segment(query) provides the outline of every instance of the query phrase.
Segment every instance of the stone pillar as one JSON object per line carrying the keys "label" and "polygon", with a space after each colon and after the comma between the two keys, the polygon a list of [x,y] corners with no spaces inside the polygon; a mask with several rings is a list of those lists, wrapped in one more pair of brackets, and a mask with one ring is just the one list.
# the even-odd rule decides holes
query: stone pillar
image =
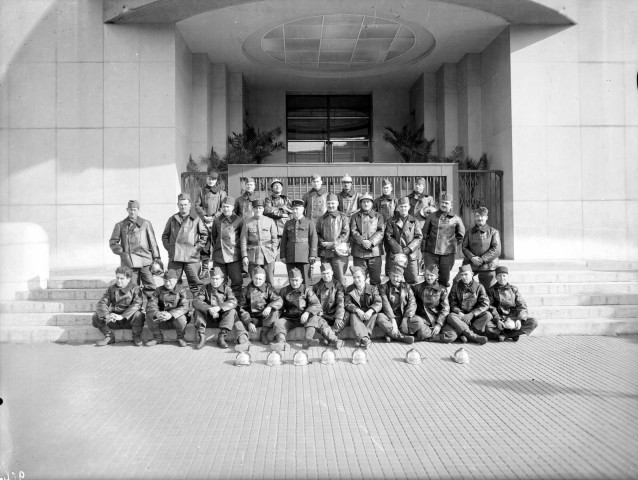
{"label": "stone pillar", "polygon": [[229,134],[234,133],[241,133],[243,130],[244,106],[243,97],[244,90],[243,77],[242,73],[228,73],[228,103],[227,107],[228,117],[228,128]]}
{"label": "stone pillar", "polygon": [[225,64],[213,64],[211,72],[211,108],[210,112],[211,122],[211,128],[210,135],[212,139],[212,145],[217,153],[221,155],[226,154],[227,148],[227,136],[229,135],[228,124],[228,76],[228,71]]}
{"label": "stone pillar", "polygon": [[192,80],[192,132],[191,153],[195,161],[199,160],[200,156],[209,154],[212,141],[212,133],[211,129],[212,121],[211,115],[209,115],[211,94],[209,78],[212,70],[212,65],[206,53],[195,53],[193,57]]}
{"label": "stone pillar", "polygon": [[458,118],[458,139],[459,145],[463,146],[466,155],[478,161],[482,153],[481,101],[480,54],[466,54],[457,65]]}
{"label": "stone pillar", "polygon": [[[414,120],[414,124],[410,128],[416,129],[423,125],[424,127],[424,137],[430,140],[437,137],[437,119],[436,90],[436,74],[424,73],[419,78],[412,87],[410,91],[410,108],[411,116]],[[433,144],[433,154],[436,153],[437,143]]]}
{"label": "stone pillar", "polygon": [[437,156],[443,157],[452,151],[452,149],[458,145],[458,117],[457,76],[457,69],[455,64],[443,64],[436,74],[436,94],[437,128]]}

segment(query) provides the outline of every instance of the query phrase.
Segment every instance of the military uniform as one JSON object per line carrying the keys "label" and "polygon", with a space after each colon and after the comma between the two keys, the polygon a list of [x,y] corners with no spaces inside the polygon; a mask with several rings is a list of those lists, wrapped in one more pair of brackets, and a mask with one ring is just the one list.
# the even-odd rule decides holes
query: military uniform
{"label": "military uniform", "polygon": [[[239,301],[239,306],[240,318],[246,328],[252,323],[257,327],[262,326],[261,335],[262,343],[267,343],[274,338],[274,334],[269,335],[274,322],[279,318],[279,312],[283,306],[283,300],[270,283],[266,282],[257,288],[252,281],[243,288]],[[263,312],[267,307],[271,307],[271,311],[265,318]]]}
{"label": "military uniform", "polygon": [[421,249],[422,249],[424,261],[426,265],[434,264],[438,266],[439,270],[439,283],[448,288],[449,286],[450,271],[454,264],[455,256],[457,245],[461,244],[465,232],[465,228],[460,217],[451,213],[444,214],[440,209],[427,217],[423,225]]}
{"label": "military uniform", "polygon": [[[378,285],[381,283],[381,275],[384,233],[385,225],[381,214],[372,210],[365,212],[362,210],[352,215],[350,223],[350,233],[352,248],[353,261],[354,265],[361,268],[369,275],[371,284]],[[362,240],[369,240],[372,244],[372,248],[366,249],[362,244]],[[361,201],[367,197],[362,196]]]}
{"label": "military uniform", "polygon": [[[462,243],[462,249],[464,257],[463,264],[470,264],[474,273],[478,275],[479,281],[484,287],[488,291],[495,278],[495,270],[498,266],[498,262],[501,252],[501,247],[500,236],[498,230],[486,224],[482,227],[476,225],[465,233]],[[476,256],[480,258],[481,265],[477,266],[471,265],[470,259]]]}
{"label": "military uniform", "polygon": [[453,285],[449,295],[449,300],[451,313],[447,316],[447,322],[453,329],[460,336],[478,343],[485,343],[487,338],[476,333],[483,333],[488,323],[492,320],[492,316],[489,311],[489,300],[484,288],[480,283],[473,280],[469,284],[465,284],[462,280]]}
{"label": "military uniform", "polygon": [[320,217],[326,212],[327,208],[326,203],[328,194],[325,188],[321,187],[317,192],[314,188],[302,196],[302,199],[306,218],[317,222]]}
{"label": "military uniform", "polygon": [[409,198],[410,206],[409,214],[413,216],[419,220],[423,220],[426,218],[421,216],[421,213],[424,208],[430,207],[436,210],[436,204],[432,196],[429,195],[424,192],[420,194],[413,190],[407,197]]}
{"label": "military uniform", "polygon": [[323,263],[330,263],[334,271],[335,277],[342,285],[346,285],[346,281],[345,274],[347,270],[349,262],[349,256],[341,256],[335,251],[334,247],[339,244],[347,244],[349,241],[350,231],[349,220],[346,215],[338,211],[326,212],[317,222],[316,228],[318,240],[318,251]]}
{"label": "military uniform", "polygon": [[[392,340],[396,340],[408,343],[413,343],[415,338],[411,336],[416,332],[410,330],[410,322],[416,311],[416,305],[413,291],[407,283],[401,281],[399,285],[394,285],[389,279],[386,283],[382,284],[379,290],[382,301],[382,311],[377,314],[377,322],[385,333],[387,341]],[[400,328],[405,325],[405,332]]]}
{"label": "military uniform", "polygon": [[256,266],[262,266],[265,271],[267,281],[272,284],[274,283],[274,271],[275,263],[278,253],[278,232],[276,224],[271,218],[264,216],[257,218],[254,216],[245,222],[241,231],[240,244],[242,258],[247,258],[249,263],[249,275],[251,275]]}
{"label": "military uniform", "polygon": [[[97,305],[97,309],[92,318],[92,323],[94,327],[99,329],[109,341],[108,343],[113,343],[115,340],[112,330],[125,329],[132,329],[133,340],[136,345],[141,345],[141,336],[144,324],[144,315],[141,310],[143,301],[142,293],[139,287],[135,285],[132,280],[125,288],[120,288],[116,285],[110,286],[102,296]],[[124,318],[118,321],[107,322],[107,316],[112,313],[120,315]]]}
{"label": "military uniform", "polygon": [[196,295],[202,284],[198,274],[200,263],[200,252],[206,245],[208,238],[208,231],[200,218],[195,214],[190,214],[183,217],[178,214],[169,217],[162,235],[163,246],[168,251],[169,257],[168,269],[175,270],[180,280],[185,271],[191,292]]}
{"label": "military uniform", "polygon": [[334,279],[328,283],[322,279],[313,286],[313,290],[321,304],[321,315],[323,319],[327,321],[330,326],[338,333],[345,327],[345,290],[342,284],[338,281]]}
{"label": "military uniform", "polygon": [[397,204],[397,198],[393,195],[386,195],[384,194],[374,200],[373,205],[373,209],[382,215],[384,223],[394,216]]}
{"label": "military uniform", "polygon": [[204,220],[203,216],[219,216],[222,204],[227,195],[225,191],[218,187],[218,185],[210,186],[206,185],[202,189],[195,202],[195,210],[202,220]]}
{"label": "military uniform", "polygon": [[213,259],[215,266],[220,268],[224,275],[230,280],[233,291],[237,295],[239,295],[243,284],[241,257],[241,246],[240,241],[241,233],[244,223],[242,217],[234,214],[227,216],[222,215],[214,220],[212,230]]}
{"label": "military uniform", "polygon": [[[187,320],[186,316],[189,310],[189,302],[187,296],[186,290],[181,288],[178,283],[171,291],[163,285],[157,288],[149,300],[146,312],[146,324],[148,327],[157,343],[163,343],[163,337],[161,329],[168,329],[175,328],[178,340],[184,341]],[[156,316],[160,312],[169,312],[172,318],[166,321],[160,319]]]}
{"label": "military uniform", "polygon": [[402,253],[408,255],[408,264],[405,271],[405,279],[407,283],[414,284],[418,281],[418,253],[421,247],[422,233],[422,224],[415,219],[415,217],[409,214],[403,219],[398,212],[386,222],[385,232],[386,266],[392,263],[391,260],[392,255]]}
{"label": "military uniform", "polygon": [[[519,336],[523,334],[530,335],[539,324],[534,318],[528,317],[527,304],[517,287],[508,283],[502,286],[497,283],[489,289],[488,294],[491,306],[490,311],[493,317],[493,321],[488,324],[486,328],[486,336],[491,339],[499,339],[500,334],[517,342]],[[505,329],[499,328],[499,322],[504,322],[508,319],[520,322],[520,329]]]}
{"label": "military uniform", "polygon": [[272,194],[266,198],[264,202],[264,214],[273,219],[276,223],[278,232],[278,236],[282,236],[285,223],[289,219],[291,211],[291,206],[290,201],[286,195]]}
{"label": "military uniform", "polygon": [[299,219],[292,218],[286,222],[280,245],[280,255],[287,268],[289,274],[294,267],[303,272],[304,283],[308,286],[312,284],[309,269],[310,258],[316,258],[317,254],[317,245],[318,241],[316,231],[315,223],[307,218],[303,217]]}
{"label": "military uniform", "polygon": [[236,199],[235,204],[234,213],[245,221],[251,217],[252,217],[253,213],[252,201],[256,199],[257,195],[253,192],[249,192],[245,191],[243,194]]}
{"label": "military uniform", "polygon": [[[362,291],[358,290],[355,283],[346,288],[344,307],[348,315],[348,321],[355,336],[355,344],[357,345],[366,339],[369,343],[377,318],[377,314],[382,310],[382,300],[377,287],[366,283]],[[357,309],[367,312],[370,308],[375,312],[365,323],[356,313]]]}
{"label": "military uniform", "polygon": [[360,194],[353,189],[355,188],[352,188],[348,191],[343,190],[338,194],[339,210],[349,218],[355,213],[358,209]]}
{"label": "military uniform", "polygon": [[[447,292],[446,288],[436,282],[430,285],[425,281],[414,286],[413,289],[416,305],[416,311],[410,322],[410,334],[416,333],[417,338],[421,340],[438,341],[445,343],[450,343],[457,339],[457,335],[453,328],[445,322],[450,311]],[[439,334],[433,337],[433,329],[437,324],[441,326]]]}
{"label": "military uniform", "polygon": [[[193,300],[194,316],[194,324],[200,338],[205,337],[205,329],[219,327],[220,331],[218,338],[218,345],[223,346],[221,340],[225,338],[228,332],[235,328],[238,339],[244,334],[248,339],[248,334],[242,322],[240,322],[236,309],[238,305],[237,300],[232,289],[223,282],[219,287],[215,287],[210,283],[206,283]],[[218,317],[214,317],[208,310],[213,307],[219,307]],[[221,270],[217,273],[221,274]]]}

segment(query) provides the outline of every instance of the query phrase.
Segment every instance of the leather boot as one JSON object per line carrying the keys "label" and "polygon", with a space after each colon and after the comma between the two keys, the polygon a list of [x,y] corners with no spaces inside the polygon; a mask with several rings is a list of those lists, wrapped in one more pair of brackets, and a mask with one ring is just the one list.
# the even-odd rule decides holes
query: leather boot
{"label": "leather boot", "polygon": [[267,337],[270,328],[266,327],[262,327],[261,329],[260,336],[260,342],[264,345],[268,345],[271,343],[270,342]]}
{"label": "leather boot", "polygon": [[149,347],[154,346],[160,344],[162,344],[164,341],[163,335],[160,334],[160,336],[154,338],[148,341],[147,341],[145,345]]}
{"label": "leather boot", "polygon": [[401,333],[398,333],[391,338],[400,342],[402,342],[408,344],[413,344],[414,342],[414,337],[410,335],[405,335]]}
{"label": "leather boot", "polygon": [[228,344],[226,342],[227,331],[221,331],[218,335],[217,342],[217,346],[223,349],[224,349],[228,348]]}
{"label": "leather boot", "polygon": [[277,334],[274,340],[275,341],[270,344],[272,350],[275,351],[284,351],[286,347],[286,341],[285,343],[286,338],[284,334],[282,333],[278,333],[280,334]]}
{"label": "leather boot", "polygon": [[199,334],[199,340],[197,346],[196,344],[196,349],[199,350],[201,350],[205,345],[206,341],[206,337],[205,332]]}
{"label": "leather boot", "polygon": [[372,342],[370,338],[368,337],[363,337],[360,342],[361,348],[366,349],[368,349]]}
{"label": "leather boot", "polygon": [[335,333],[330,327],[326,327],[321,333],[325,338],[328,342],[328,344],[337,349],[343,348],[344,341],[339,339]]}
{"label": "leather boot", "polygon": [[177,341],[178,346],[181,347],[186,347],[187,345],[187,343],[184,338],[178,338]]}
{"label": "leather boot", "polygon": [[482,345],[486,344],[488,340],[486,336],[478,335],[472,331],[468,331],[464,333],[464,335],[468,341],[476,343]]}
{"label": "leather boot", "polygon": [[319,345],[320,341],[319,340],[314,338],[314,337],[316,330],[314,327],[309,327],[305,329],[305,340],[303,344],[303,349],[306,349]]}
{"label": "leather boot", "polygon": [[241,334],[238,338],[237,342],[238,342],[234,349],[237,351],[245,351],[249,349],[251,345],[249,338],[247,334]]}
{"label": "leather boot", "polygon": [[115,343],[114,333],[111,331],[108,333],[103,334],[105,335],[103,339],[97,341],[95,345],[98,346],[104,346]]}

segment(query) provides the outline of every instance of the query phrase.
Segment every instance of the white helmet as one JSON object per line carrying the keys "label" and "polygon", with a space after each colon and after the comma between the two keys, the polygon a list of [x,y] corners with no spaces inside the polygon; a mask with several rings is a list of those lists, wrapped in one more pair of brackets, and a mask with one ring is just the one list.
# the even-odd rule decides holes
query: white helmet
{"label": "white helmet", "polygon": [[332,365],[336,363],[336,356],[333,350],[331,349],[326,349],[322,352],[321,357],[321,363],[325,365]]}
{"label": "white helmet", "polygon": [[235,360],[235,365],[238,366],[248,366],[252,364],[253,363],[251,357],[250,353],[247,351],[242,351],[237,354]]}
{"label": "white helmet", "polygon": [[277,351],[272,351],[268,354],[267,359],[267,365],[270,366],[279,366],[283,364],[282,354]]}
{"label": "white helmet", "polygon": [[359,348],[358,348],[356,349],[355,349],[352,355],[352,363],[355,365],[363,365],[367,363],[367,357],[366,353],[363,349]]}
{"label": "white helmet", "polygon": [[405,359],[406,363],[413,365],[417,365],[421,363],[422,360],[421,355],[418,351],[413,348],[406,353],[406,357]]}
{"label": "white helmet", "polygon": [[468,364],[470,363],[469,354],[463,349],[465,348],[459,348],[451,357],[451,359],[457,363],[464,364]]}
{"label": "white helmet", "polygon": [[307,353],[303,350],[299,350],[294,354],[293,359],[293,364],[296,366],[303,366],[308,365],[309,362]]}

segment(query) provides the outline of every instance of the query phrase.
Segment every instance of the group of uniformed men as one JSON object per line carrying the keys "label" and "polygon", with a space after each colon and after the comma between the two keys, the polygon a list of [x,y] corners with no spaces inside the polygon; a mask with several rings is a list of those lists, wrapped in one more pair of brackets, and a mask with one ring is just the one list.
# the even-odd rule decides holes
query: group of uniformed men
{"label": "group of uniformed men", "polygon": [[[443,192],[438,207],[425,190],[425,178],[417,178],[413,193],[397,200],[390,181],[383,179],[383,195],[374,200],[371,194],[355,192],[351,176],[342,177],[343,190],[337,195],[325,191],[320,175],[312,175],[312,189],[299,200],[289,200],[283,193],[283,181],[276,179],[271,182],[271,195],[264,200],[253,198],[255,181],[247,177],[243,194],[235,200],[217,186],[218,173],[208,170],[205,186],[197,197],[192,212],[190,195],[178,195],[178,212],[168,219],[161,238],[170,259],[165,273],[151,222],[139,217],[140,202],[129,200],[126,218],[115,225],[110,241],[111,250],[121,258],[115,281],[100,300],[92,324],[105,335],[96,345],[104,346],[115,342],[113,329],[131,328],[135,346],[142,346],[142,328],[145,323],[154,336],[145,345],[152,346],[163,342],[162,329],[175,328],[179,346],[187,346],[184,336],[190,310],[198,335],[197,350],[205,347],[207,326],[220,328],[216,344],[227,349],[227,335],[234,330],[237,340],[236,350],[246,350],[250,345],[249,335],[261,327],[260,341],[277,351],[285,348],[288,332],[301,325],[305,330],[304,349],[318,344],[317,332],[336,349],[344,344],[336,335],[350,324],[357,346],[368,348],[375,325],[381,326],[387,342],[394,340],[410,344],[416,341],[487,343],[488,339],[517,341],[522,334],[531,334],[538,322],[528,316],[526,303],[516,286],[510,284],[508,268],[497,265],[501,250],[499,231],[487,225],[488,211],[484,206],[475,211],[475,226],[466,232],[462,220],[452,212],[452,196]],[[274,265],[278,256],[287,267],[289,282],[278,293],[274,287]],[[465,259],[450,287],[450,273],[459,244]],[[321,279],[312,286],[312,267],[318,256],[321,264]],[[353,258],[351,286],[346,279],[350,254]],[[164,284],[156,289],[153,273],[162,274]],[[185,273],[191,293],[178,284]],[[384,254],[386,283],[380,281]],[[251,281],[243,287],[243,271],[247,271]],[[418,284],[420,264],[424,269],[424,281]]]}

